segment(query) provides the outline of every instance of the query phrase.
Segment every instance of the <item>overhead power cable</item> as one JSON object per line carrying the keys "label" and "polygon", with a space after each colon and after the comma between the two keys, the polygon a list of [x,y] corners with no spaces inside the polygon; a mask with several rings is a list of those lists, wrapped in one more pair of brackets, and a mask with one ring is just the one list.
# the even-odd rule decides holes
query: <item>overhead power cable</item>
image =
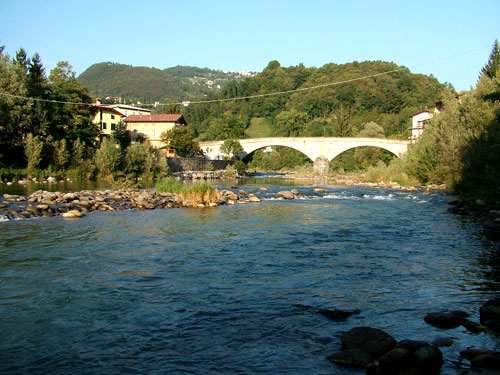
{"label": "overhead power cable", "polygon": [[[187,102],[189,105],[196,104],[207,104],[221,102],[226,102],[243,100],[289,94],[297,92],[313,90],[328,87],[354,82],[390,74],[409,69],[431,64],[442,61],[448,60],[457,57],[476,52],[489,47],[488,44],[468,51],[462,52],[452,55],[413,65],[409,67],[403,67],[384,72],[376,73],[356,78],[333,82],[307,87],[281,91],[239,97],[194,101],[186,101],[166,103],[144,104],[141,106],[166,106],[183,105]],[[86,106],[92,106],[96,104],[92,103],[84,103],[61,101],[16,95],[0,92],[0,96],[29,100],[60,104],[68,104]]]}

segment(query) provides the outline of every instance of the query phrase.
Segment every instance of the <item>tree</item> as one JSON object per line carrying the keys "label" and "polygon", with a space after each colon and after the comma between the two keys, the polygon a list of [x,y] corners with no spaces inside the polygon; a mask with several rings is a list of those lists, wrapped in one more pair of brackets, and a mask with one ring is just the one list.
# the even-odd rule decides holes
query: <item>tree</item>
{"label": "tree", "polygon": [[499,71],[500,71],[500,49],[499,47],[498,40],[495,40],[492,50],[490,54],[489,59],[486,65],[482,68],[480,76],[485,75],[492,79],[497,76]]}
{"label": "tree", "polygon": [[119,170],[122,160],[122,156],[120,148],[118,144],[112,139],[104,138],[101,144],[100,149],[96,151],[95,158],[95,163],[98,169],[101,174],[106,175],[112,174]]}
{"label": "tree", "polygon": [[72,159],[72,165],[76,167],[80,166],[82,164],[85,151],[85,145],[81,142],[79,138],[77,138],[73,144],[71,157]]}
{"label": "tree", "polygon": [[127,126],[121,119],[116,125],[115,129],[112,134],[115,140],[116,139],[120,145],[122,149],[125,149],[130,145],[131,141],[131,137],[130,133],[127,129]]}
{"label": "tree", "polygon": [[26,137],[24,152],[28,162],[28,170],[33,171],[37,168],[42,160],[42,155],[43,143],[38,136],[33,136],[30,132]]}
{"label": "tree", "polygon": [[[63,103],[53,103],[51,106],[51,114],[50,125],[48,132],[57,140],[65,138],[72,142],[78,138],[87,144],[91,144],[98,132],[97,127],[92,123],[90,107],[84,103],[92,103],[87,88],[83,86],[78,82],[70,64],[66,61],[58,63],[54,69],[50,72],[49,79],[49,84],[52,95],[52,99]],[[81,104],[72,104],[74,103],[83,103]]]}
{"label": "tree", "polygon": [[182,157],[193,156],[201,156],[203,153],[199,146],[198,142],[194,141],[194,137],[187,127],[175,127],[167,132],[163,132],[160,136],[161,141],[171,148],[175,149],[178,155]]}
{"label": "tree", "polygon": [[309,119],[308,113],[299,111],[293,107],[290,111],[283,111],[279,113],[276,117],[275,128],[275,135],[280,136],[288,137],[292,137],[299,136],[302,132]]}
{"label": "tree", "polygon": [[148,173],[151,169],[152,165],[152,151],[149,142],[145,142],[141,144],[137,143],[131,145],[126,149],[125,160],[125,172],[132,175],[136,180],[140,175],[144,173]]}
{"label": "tree", "polygon": [[244,150],[239,141],[235,140],[226,140],[220,147],[220,152],[224,154],[227,154],[230,159],[236,159],[237,155],[241,154]]}
{"label": "tree", "polygon": [[[364,169],[371,165],[376,165],[380,159],[381,161],[388,162],[392,158],[391,154],[386,151],[380,149],[375,147],[361,147],[355,149],[354,153],[354,157],[361,169]],[[358,136],[365,138],[384,138],[384,129],[374,121],[364,124],[363,129],[359,132]]]}
{"label": "tree", "polygon": [[62,139],[59,141],[55,141],[54,144],[54,154],[53,159],[54,163],[58,169],[63,170],[65,169],[68,164],[70,160],[70,154],[67,148],[66,141],[66,139]]}
{"label": "tree", "polygon": [[9,165],[19,163],[19,154],[22,154],[24,148],[23,141],[23,131],[27,126],[27,114],[26,110],[28,101],[17,96],[26,96],[26,89],[24,83],[24,78],[20,72],[24,67],[14,65],[10,60],[9,56],[4,54],[3,47],[0,50],[0,91],[9,95],[0,95],[0,156],[2,164]]}
{"label": "tree", "polygon": [[365,124],[364,123],[364,128],[359,133],[359,137],[370,138],[384,138],[384,129],[379,125],[375,122],[372,121]]}

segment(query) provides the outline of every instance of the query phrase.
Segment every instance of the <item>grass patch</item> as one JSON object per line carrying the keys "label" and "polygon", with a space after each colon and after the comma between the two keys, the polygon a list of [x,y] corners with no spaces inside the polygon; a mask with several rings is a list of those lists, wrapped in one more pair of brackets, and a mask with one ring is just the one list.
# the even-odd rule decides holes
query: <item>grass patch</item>
{"label": "grass patch", "polygon": [[161,193],[171,193],[180,195],[184,203],[189,206],[197,206],[200,204],[206,205],[212,203],[216,203],[219,199],[219,194],[218,190],[208,183],[204,183],[188,186],[183,185],[181,182],[172,178],[167,178],[157,184],[155,188],[156,192]]}
{"label": "grass patch", "polygon": [[269,120],[260,117],[258,118],[252,118],[249,127],[244,132],[251,138],[262,138],[271,136],[271,128]]}

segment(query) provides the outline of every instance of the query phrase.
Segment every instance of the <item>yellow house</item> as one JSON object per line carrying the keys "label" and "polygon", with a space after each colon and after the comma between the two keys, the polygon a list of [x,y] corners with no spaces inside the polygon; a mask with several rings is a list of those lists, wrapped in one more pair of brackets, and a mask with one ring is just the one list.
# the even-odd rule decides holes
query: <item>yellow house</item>
{"label": "yellow house", "polygon": [[104,137],[111,136],[113,131],[116,129],[116,125],[129,114],[150,114],[151,110],[125,105],[102,105],[101,101],[98,97],[92,107],[95,112],[93,123],[99,128],[98,140],[101,141]]}
{"label": "yellow house", "polygon": [[115,129],[120,120],[126,116],[112,108],[106,106],[100,105],[96,105],[92,107],[96,110],[94,118],[93,123],[98,126],[99,130],[99,140],[102,140],[103,137],[110,136]]}
{"label": "yellow house", "polygon": [[188,125],[182,114],[153,114],[149,115],[133,115],[126,117],[123,121],[127,124],[127,128],[134,138],[140,133],[148,139],[153,147],[160,148],[164,147],[165,145],[160,139],[161,134],[175,127]]}

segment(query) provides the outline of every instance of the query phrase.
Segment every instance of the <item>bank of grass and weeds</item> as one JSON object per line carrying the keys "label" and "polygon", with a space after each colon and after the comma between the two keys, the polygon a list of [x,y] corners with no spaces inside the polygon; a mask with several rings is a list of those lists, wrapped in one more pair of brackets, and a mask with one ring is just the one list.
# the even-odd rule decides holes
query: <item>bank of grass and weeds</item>
{"label": "bank of grass and weeds", "polygon": [[217,203],[219,200],[219,192],[211,184],[205,183],[190,185],[185,185],[179,180],[169,177],[170,178],[165,178],[160,182],[156,184],[155,189],[157,193],[165,193],[176,194],[181,197],[182,201],[187,205],[192,206],[196,206],[201,204],[206,205],[213,203]]}

